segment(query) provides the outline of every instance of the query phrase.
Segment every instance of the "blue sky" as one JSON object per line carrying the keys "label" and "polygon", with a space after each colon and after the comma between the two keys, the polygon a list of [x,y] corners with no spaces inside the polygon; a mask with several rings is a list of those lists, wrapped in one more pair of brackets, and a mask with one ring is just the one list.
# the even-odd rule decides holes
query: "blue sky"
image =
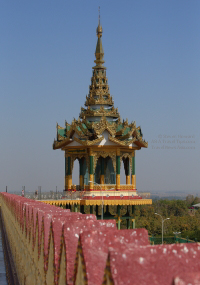
{"label": "blue sky", "polygon": [[96,42],[96,29],[98,21],[98,6],[101,5],[101,21],[104,31],[102,40],[105,54],[104,58],[111,93],[122,118],[135,121],[137,126],[141,126],[145,141],[149,141],[149,147],[136,152],[136,169],[137,189],[141,191],[174,191],[181,190],[187,193],[198,193],[200,182],[200,155],[199,144],[200,134],[199,129],[200,117],[199,113],[200,105],[200,1],[120,1],[116,0],[54,1],[4,1],[0,2],[0,33],[1,37],[0,52],[0,121],[1,133],[0,191],[4,191],[7,184],[9,191],[21,190],[22,185],[26,186],[27,191],[34,191],[39,185],[44,190],[64,189],[64,153],[59,150],[53,152],[52,144],[56,134],[56,122],[63,126],[66,119],[70,124],[74,117],[78,119],[80,108],[84,104],[92,72]]}

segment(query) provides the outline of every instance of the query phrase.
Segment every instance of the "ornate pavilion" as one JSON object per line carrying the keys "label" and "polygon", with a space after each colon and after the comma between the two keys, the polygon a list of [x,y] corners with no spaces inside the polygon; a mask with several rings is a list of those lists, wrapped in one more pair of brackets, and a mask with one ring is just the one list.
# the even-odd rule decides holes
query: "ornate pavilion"
{"label": "ornate pavilion", "polygon": [[[128,120],[121,120],[118,108],[115,108],[113,99],[111,95],[106,74],[106,68],[104,65],[104,52],[102,44],[102,29],[99,19],[99,23],[96,31],[98,39],[97,40],[95,55],[95,65],[93,68],[91,82],[89,89],[89,93],[86,97],[85,108],[82,108],[78,120],[73,120],[71,124],[65,122],[64,128],[57,124],[57,138],[53,144],[53,149],[62,149],[65,153],[65,191],[78,190],[85,190],[85,198],[90,199],[97,199],[103,196],[104,200],[115,199],[135,199],[139,198],[136,192],[135,157],[136,150],[148,147],[148,143],[143,140],[143,136],[140,127],[137,127],[135,122],[128,123]],[[79,162],[79,185],[73,185],[72,180],[73,165],[77,158]],[[126,179],[126,185],[120,184],[120,167],[123,162]]]}

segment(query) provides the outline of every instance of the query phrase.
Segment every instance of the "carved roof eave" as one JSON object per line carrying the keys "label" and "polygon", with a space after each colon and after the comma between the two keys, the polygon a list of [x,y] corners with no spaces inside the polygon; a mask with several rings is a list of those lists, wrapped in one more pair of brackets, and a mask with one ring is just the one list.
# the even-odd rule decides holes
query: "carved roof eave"
{"label": "carved roof eave", "polygon": [[[83,128],[82,123],[79,126],[84,134],[84,135],[82,135],[82,137],[86,137],[87,136],[88,137],[88,136],[91,136],[91,132],[88,130],[88,128],[87,129]],[[86,125],[86,124],[85,125]],[[87,126],[86,127],[87,127]]]}
{"label": "carved roof eave", "polygon": [[100,113],[98,112],[89,113],[90,112],[86,113],[83,114],[82,112],[80,115],[80,118],[83,118],[84,115],[86,118],[89,117],[101,117],[105,116],[106,117],[118,118],[119,116],[120,115],[112,112],[109,113],[105,112]]}
{"label": "carved roof eave", "polygon": [[141,147],[148,148],[148,142],[144,142],[143,140],[138,140],[134,142],[137,146]]}
{"label": "carved roof eave", "polygon": [[84,134],[75,127],[77,126],[73,126],[73,134],[70,135],[73,135],[75,133],[80,137],[82,138],[85,137],[85,134]]}
{"label": "carved roof eave", "polygon": [[131,129],[130,130],[127,134],[127,135],[132,136],[134,136],[134,133],[135,131],[140,129],[140,127],[135,128],[137,127],[133,124],[131,124],[127,126],[122,129],[123,131],[121,132],[124,132],[125,131],[127,127]]}
{"label": "carved roof eave", "polygon": [[64,137],[59,134],[57,136],[57,141],[61,141],[65,140],[65,137]]}
{"label": "carved roof eave", "polygon": [[121,135],[121,138],[125,139],[124,140],[132,137],[132,134],[130,130],[126,135]]}
{"label": "carved roof eave", "polygon": [[116,128],[120,125],[122,124],[121,118],[119,113],[118,121],[116,121]]}
{"label": "carved roof eave", "polygon": [[70,124],[66,122],[65,121],[66,134],[66,136],[68,132],[69,132],[71,131],[66,129],[69,127],[71,128],[71,124]]}
{"label": "carved roof eave", "polygon": [[[102,89],[94,90],[96,89],[92,90],[91,90],[89,95],[87,99],[88,100],[92,99],[93,97],[95,100],[100,99],[105,99],[104,96],[107,96],[107,100],[111,100],[114,104],[114,102],[111,95],[109,90],[107,89]],[[94,96],[98,96],[98,98],[94,98]]]}
{"label": "carved roof eave", "polygon": [[133,140],[127,141],[122,141],[117,139],[110,136],[109,139],[111,141],[123,146],[128,146],[133,143],[135,143],[136,139],[136,138],[131,139]]}
{"label": "carved roof eave", "polygon": [[[91,133],[87,130],[89,129],[84,129],[82,126],[80,122],[74,122],[71,126],[70,130],[66,132],[67,137],[71,137],[70,138],[74,135],[75,132],[79,137],[83,138],[87,138],[86,137],[91,135]],[[82,131],[80,131],[76,128],[79,127],[80,127]]]}
{"label": "carved roof eave", "polygon": [[62,148],[68,144],[72,142],[72,140],[70,138],[66,138],[60,142],[56,141],[54,141],[53,145],[53,149],[58,149]]}
{"label": "carved roof eave", "polygon": [[134,129],[133,134],[134,136],[138,136],[138,132],[136,131],[141,130],[140,126],[138,126],[138,127]]}
{"label": "carved roof eave", "polygon": [[101,116],[110,117],[114,117],[118,118],[119,116],[119,112],[118,114],[117,108],[113,110],[111,110],[108,112],[104,110],[104,112],[101,108],[101,110],[92,110],[88,109],[86,110],[82,108],[82,110],[81,111],[85,110],[84,111],[86,112],[81,112],[80,116],[80,118],[83,118],[83,116],[88,117],[92,116],[103,117]]}
{"label": "carved roof eave", "polygon": [[91,129],[92,127],[92,123],[87,120],[86,118],[87,117],[83,118],[82,123],[84,123],[88,129]]}
{"label": "carved roof eave", "polygon": [[95,144],[99,143],[105,138],[101,137],[91,141],[90,140],[86,140],[84,141],[79,139],[75,137],[74,136],[74,141],[75,141],[85,146],[91,146]]}
{"label": "carved roof eave", "polygon": [[[136,128],[135,124],[133,123],[132,123],[129,125],[125,124],[127,125],[123,126],[123,128],[115,134],[120,135],[124,137],[125,138],[126,138],[136,135],[136,134],[135,132],[141,128],[139,127]],[[123,132],[125,131],[127,127],[131,129],[130,130],[125,136],[123,136]]]}
{"label": "carved roof eave", "polygon": [[100,104],[106,105],[104,104],[108,105],[113,106],[114,104],[113,100],[111,98],[105,99],[100,97],[99,99],[90,98],[89,97],[85,103],[85,106],[94,105],[102,105]]}

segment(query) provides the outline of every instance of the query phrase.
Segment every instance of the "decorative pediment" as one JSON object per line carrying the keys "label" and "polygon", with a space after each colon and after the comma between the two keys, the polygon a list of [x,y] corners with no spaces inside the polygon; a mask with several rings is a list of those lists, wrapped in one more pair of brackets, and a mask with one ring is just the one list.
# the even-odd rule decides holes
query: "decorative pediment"
{"label": "decorative pediment", "polygon": [[112,163],[114,168],[115,173],[116,171],[116,152],[114,151],[110,151],[109,153],[104,151],[97,151],[96,153],[95,151],[94,158],[94,171],[95,171],[97,163],[99,157],[104,157],[102,158],[110,157],[112,159]]}
{"label": "decorative pediment", "polygon": [[74,141],[75,141],[81,144],[82,145],[87,146],[91,146],[96,144],[102,141],[103,139],[103,137],[99,138],[96,139],[91,141],[89,140],[81,140],[75,137],[74,136]]}
{"label": "decorative pediment", "polygon": [[107,129],[105,129],[102,134],[101,137],[102,135],[102,141],[99,143],[97,144],[100,146],[114,146],[118,145],[116,143],[111,141],[110,138],[110,134]]}
{"label": "decorative pediment", "polygon": [[108,131],[111,136],[114,136],[115,134],[115,129],[108,125],[104,126],[103,126],[96,132],[98,135],[102,135],[104,133],[102,132]]}
{"label": "decorative pediment", "polygon": [[104,98],[102,94],[98,95],[98,98],[94,99],[93,97],[87,97],[86,99],[85,106],[94,105],[102,105],[100,104],[104,105],[103,104],[109,105],[113,105],[114,103],[111,97],[109,96],[111,95],[106,94],[108,98],[106,99]]}
{"label": "decorative pediment", "polygon": [[80,118],[83,118],[83,116],[88,117],[104,117],[102,116],[109,117],[115,117],[115,118],[119,117],[119,114],[117,108],[116,109],[114,108],[110,109],[106,109],[102,106],[101,105],[100,109],[90,109],[88,105],[88,109],[82,109],[81,111]]}

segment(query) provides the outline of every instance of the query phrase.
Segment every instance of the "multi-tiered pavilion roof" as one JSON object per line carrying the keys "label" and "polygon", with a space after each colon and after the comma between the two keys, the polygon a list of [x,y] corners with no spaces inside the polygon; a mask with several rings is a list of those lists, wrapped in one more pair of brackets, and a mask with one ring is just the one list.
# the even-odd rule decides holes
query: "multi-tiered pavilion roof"
{"label": "multi-tiered pavilion roof", "polygon": [[104,53],[102,45],[102,29],[101,25],[98,25],[97,32],[97,37],[98,37],[95,54],[96,58],[95,62],[96,64],[93,68],[93,72],[89,89],[89,93],[86,97],[85,106],[86,108],[81,107],[81,112],[78,119],[74,119],[71,124],[66,122],[64,127],[57,125],[57,138],[54,142],[53,148],[56,149],[65,147],[66,145],[70,145],[74,140],[84,146],[90,146],[98,144],[104,140],[103,132],[107,130],[109,134],[108,140],[120,146],[131,146],[136,148],[147,147],[148,143],[143,140],[143,136],[140,127],[137,127],[135,122],[128,123],[127,119],[122,121],[118,109],[114,107],[114,102],[112,97],[110,94],[110,89],[108,83],[108,79],[106,75],[106,68],[104,65]]}
{"label": "multi-tiered pavilion roof", "polygon": [[[117,108],[115,108],[113,99],[110,93],[106,71],[104,64],[104,52],[102,44],[102,35],[103,31],[99,21],[97,29],[97,41],[95,53],[95,65],[92,72],[91,83],[89,87],[89,94],[86,96],[85,107],[81,107],[81,111],[78,119],[74,119],[70,125],[67,121],[64,127],[57,125],[57,138],[53,144],[53,149],[60,149],[65,151],[65,190],[73,190],[72,176],[74,159],[78,159],[80,164],[80,174],[79,172],[80,182],[78,188],[86,190],[98,190],[97,184],[101,185],[101,189],[109,190],[109,189],[121,191],[127,190],[136,191],[135,176],[135,151],[141,149],[142,147],[147,148],[149,144],[143,139],[143,135],[140,126],[137,127],[135,121],[129,123],[128,120],[122,120]],[[123,161],[126,177],[126,185],[120,185],[120,166]]]}

